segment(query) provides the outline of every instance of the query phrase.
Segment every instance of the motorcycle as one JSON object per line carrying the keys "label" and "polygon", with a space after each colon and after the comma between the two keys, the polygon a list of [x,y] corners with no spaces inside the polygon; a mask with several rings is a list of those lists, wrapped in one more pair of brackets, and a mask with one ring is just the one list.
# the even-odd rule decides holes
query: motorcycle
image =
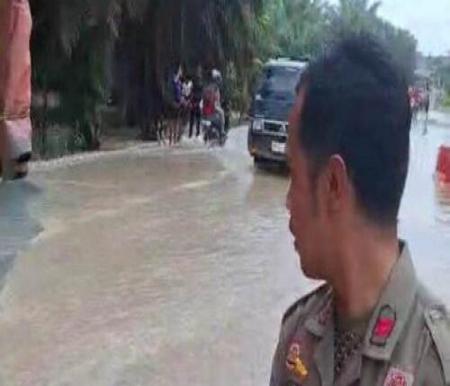
{"label": "motorcycle", "polygon": [[224,146],[226,142],[227,138],[227,134],[225,133],[220,134],[220,130],[218,126],[212,119],[208,118],[202,118],[201,122],[201,126],[203,134],[203,137],[205,144],[209,144],[211,146]]}

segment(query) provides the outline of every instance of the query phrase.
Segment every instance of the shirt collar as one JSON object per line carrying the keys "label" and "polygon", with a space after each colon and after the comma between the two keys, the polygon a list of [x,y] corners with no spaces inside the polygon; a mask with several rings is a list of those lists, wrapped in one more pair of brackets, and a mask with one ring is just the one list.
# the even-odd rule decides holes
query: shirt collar
{"label": "shirt collar", "polygon": [[324,287],[324,295],[317,305],[313,308],[311,313],[309,317],[305,320],[305,328],[312,334],[318,337],[322,338],[325,334],[327,330],[331,327],[330,325],[333,321],[334,302],[333,301],[333,289],[329,286]]}
{"label": "shirt collar", "polygon": [[[364,339],[362,351],[365,356],[379,360],[389,360],[408,319],[417,293],[418,284],[409,249],[406,243],[400,241],[400,255],[391,272],[390,276],[369,322],[366,335]],[[328,287],[323,297],[312,311],[310,316],[305,321],[305,328],[312,334],[322,339],[329,329],[334,329],[334,305],[332,288]]]}

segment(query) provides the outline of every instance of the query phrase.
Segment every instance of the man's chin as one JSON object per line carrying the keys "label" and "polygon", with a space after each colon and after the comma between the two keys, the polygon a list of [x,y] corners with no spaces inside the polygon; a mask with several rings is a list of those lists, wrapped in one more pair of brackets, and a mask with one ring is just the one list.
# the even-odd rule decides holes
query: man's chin
{"label": "man's chin", "polygon": [[311,264],[308,264],[311,260],[307,255],[302,249],[297,241],[294,241],[294,247],[299,259],[300,267],[301,270],[305,276],[309,279],[317,280],[318,278],[317,272],[316,272],[312,269]]}
{"label": "man's chin", "polygon": [[305,277],[312,280],[322,280],[320,273],[315,270],[311,265],[307,263],[308,259],[306,259],[302,258],[301,254],[297,251],[299,258],[300,266],[301,270]]}

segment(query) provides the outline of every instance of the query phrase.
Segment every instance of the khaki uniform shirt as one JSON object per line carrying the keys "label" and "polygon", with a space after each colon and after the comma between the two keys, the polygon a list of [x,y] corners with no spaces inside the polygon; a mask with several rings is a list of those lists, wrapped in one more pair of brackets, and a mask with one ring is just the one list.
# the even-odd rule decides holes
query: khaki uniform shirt
{"label": "khaki uniform shirt", "polygon": [[283,319],[279,341],[274,358],[270,386],[356,385],[419,386],[450,385],[450,323],[444,306],[436,300],[418,283],[408,249],[405,245],[370,320],[361,347],[349,357],[338,378],[334,380],[334,339],[335,329],[333,291],[327,284],[301,299],[288,309]]}

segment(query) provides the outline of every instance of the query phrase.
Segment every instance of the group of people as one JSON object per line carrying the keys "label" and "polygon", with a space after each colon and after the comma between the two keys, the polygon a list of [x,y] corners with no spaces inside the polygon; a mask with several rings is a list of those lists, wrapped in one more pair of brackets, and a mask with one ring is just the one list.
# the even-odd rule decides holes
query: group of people
{"label": "group of people", "polygon": [[183,135],[186,125],[189,124],[189,139],[194,136],[199,137],[201,134],[201,123],[202,119],[209,120],[214,127],[218,130],[220,138],[224,135],[225,129],[225,114],[222,104],[221,92],[223,81],[220,71],[216,69],[211,70],[204,79],[202,68],[198,67],[195,76],[185,75],[182,67],[178,66],[175,72],[171,74],[166,88],[166,92],[164,114],[165,122],[158,131],[158,143],[164,144],[168,141],[169,146],[179,143]]}

